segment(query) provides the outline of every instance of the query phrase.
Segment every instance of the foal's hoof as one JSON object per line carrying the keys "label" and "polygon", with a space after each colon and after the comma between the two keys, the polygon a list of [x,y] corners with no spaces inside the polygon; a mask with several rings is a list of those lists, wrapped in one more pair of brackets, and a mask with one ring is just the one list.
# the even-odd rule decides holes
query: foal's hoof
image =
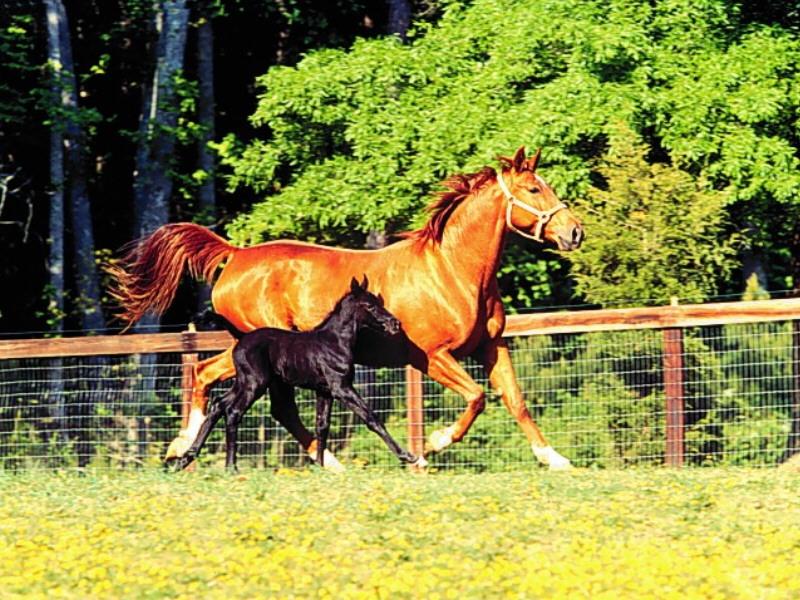
{"label": "foal's hoof", "polygon": [[181,431],[177,437],[172,440],[167,450],[165,457],[165,461],[173,460],[181,457],[185,455],[191,445],[191,442],[185,432]]}
{"label": "foal's hoof", "polygon": [[175,473],[182,471],[188,467],[192,463],[194,459],[187,456],[181,457],[174,457],[166,459],[163,464],[165,469]]}

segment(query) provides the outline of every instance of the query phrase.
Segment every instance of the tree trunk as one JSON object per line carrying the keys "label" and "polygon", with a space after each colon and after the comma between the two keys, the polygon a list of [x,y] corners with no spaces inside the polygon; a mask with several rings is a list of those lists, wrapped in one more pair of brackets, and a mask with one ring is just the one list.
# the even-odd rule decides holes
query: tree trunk
{"label": "tree trunk", "polygon": [[387,28],[388,33],[396,35],[401,41],[405,42],[407,31],[410,25],[411,19],[411,4],[409,0],[387,0],[389,9]]}
{"label": "tree trunk", "polygon": [[286,64],[288,57],[288,44],[290,37],[290,23],[289,19],[291,14],[286,5],[285,0],[276,0],[276,4],[278,8],[279,13],[283,18],[282,26],[278,29],[276,45],[275,62],[276,65],[282,65]]}
{"label": "tree trunk", "polygon": [[177,125],[178,113],[174,82],[183,65],[189,11],[185,8],[186,0],[171,0],[163,3],[157,12],[155,25],[158,36],[155,53],[155,66],[152,79],[145,87],[139,130],[140,135],[134,177],[135,237],[143,237],[167,222],[169,215],[169,202],[172,191],[172,159],[175,143],[174,129]]}
{"label": "tree trunk", "polygon": [[[49,248],[48,259],[48,279],[49,295],[47,312],[49,321],[49,328],[53,335],[59,336],[63,331],[64,299],[64,145],[63,131],[60,124],[54,122],[50,129],[49,160],[51,196],[49,210],[48,237]],[[48,61],[52,70],[52,82],[51,87],[53,102],[59,102],[62,96],[62,64],[59,21],[60,15],[56,0],[44,0],[47,28],[48,50]],[[56,436],[61,441],[66,441],[66,412],[63,373],[63,365],[61,359],[53,359],[48,373],[47,400],[48,411],[53,422]]]}
{"label": "tree trunk", "polygon": [[[198,103],[198,118],[202,131],[198,144],[197,167],[207,175],[198,191],[198,205],[200,222],[212,224],[216,218],[215,179],[215,166],[214,155],[209,146],[215,136],[215,123],[214,116],[215,106],[214,83],[214,39],[211,18],[207,16],[197,29],[197,72],[199,92]],[[210,305],[210,288],[207,283],[201,282],[197,286],[197,308],[200,313]]]}
{"label": "tree trunk", "polygon": [[[135,161],[134,182],[134,221],[135,237],[144,237],[169,220],[169,203],[172,192],[172,158],[175,145],[174,130],[177,124],[179,110],[175,90],[175,78],[183,68],[189,12],[185,5],[185,0],[165,0],[155,13],[155,29],[158,35],[153,59],[154,65],[152,78],[143,86],[143,99],[139,127],[139,138]],[[153,401],[156,394],[155,388],[157,365],[156,354],[134,356],[134,361],[138,363],[139,377],[132,400],[136,402],[135,419],[142,419],[142,408]],[[151,332],[157,330],[161,320],[153,315],[146,315],[133,327],[136,332]]]}
{"label": "tree trunk", "polygon": [[101,292],[95,258],[95,248],[91,210],[88,194],[86,163],[86,158],[83,150],[85,138],[78,111],[78,88],[73,59],[68,18],[61,0],[56,0],[47,4],[53,4],[58,14],[59,42],[62,68],[61,77],[61,105],[66,117],[64,142],[66,171],[69,182],[68,188],[73,240],[73,253],[75,264],[76,295],[81,313],[82,328],[94,332],[101,330],[105,325],[100,302]]}

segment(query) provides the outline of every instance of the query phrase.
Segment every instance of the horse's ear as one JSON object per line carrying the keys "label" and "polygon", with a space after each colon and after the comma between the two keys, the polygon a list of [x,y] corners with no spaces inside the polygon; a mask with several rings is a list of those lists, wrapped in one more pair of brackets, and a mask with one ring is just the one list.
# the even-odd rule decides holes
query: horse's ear
{"label": "horse's ear", "polygon": [[368,288],[368,279],[366,275],[364,273],[361,284],[361,287],[365,292]]}
{"label": "horse's ear", "polygon": [[534,173],[539,163],[541,152],[541,148],[538,148],[534,156],[526,160],[524,164],[524,168]]}
{"label": "horse's ear", "polygon": [[361,289],[358,282],[356,278],[352,276],[350,288],[351,292],[355,292]]}
{"label": "horse's ear", "polygon": [[513,168],[517,171],[521,171],[523,169],[523,165],[525,161],[525,146],[520,146],[513,156],[512,163]]}

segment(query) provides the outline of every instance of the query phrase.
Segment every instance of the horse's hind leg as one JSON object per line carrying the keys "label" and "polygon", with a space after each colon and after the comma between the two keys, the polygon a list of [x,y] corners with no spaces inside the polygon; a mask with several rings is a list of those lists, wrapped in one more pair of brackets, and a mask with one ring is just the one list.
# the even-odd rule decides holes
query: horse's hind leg
{"label": "horse's hind leg", "polygon": [[193,368],[193,386],[191,400],[191,406],[187,426],[180,431],[178,436],[171,441],[164,460],[169,461],[183,456],[195,440],[206,418],[206,411],[208,400],[208,390],[211,385],[218,381],[226,380],[235,375],[235,369],[232,358],[233,346],[224,352],[199,362]]}
{"label": "horse's hind leg", "polygon": [[[294,396],[294,388],[274,378],[269,383],[271,406],[271,414],[300,444],[307,453],[313,458],[315,457],[317,444],[312,434],[304,425],[300,419]],[[327,448],[324,453],[325,457],[324,468],[336,472],[344,472],[344,467]]]}

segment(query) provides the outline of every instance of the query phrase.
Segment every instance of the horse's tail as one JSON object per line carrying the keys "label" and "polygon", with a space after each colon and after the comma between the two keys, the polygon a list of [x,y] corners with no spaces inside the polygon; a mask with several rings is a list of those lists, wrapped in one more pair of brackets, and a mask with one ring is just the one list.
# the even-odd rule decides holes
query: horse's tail
{"label": "horse's tail", "polygon": [[159,315],[163,314],[173,300],[183,272],[186,267],[194,278],[210,281],[219,264],[237,250],[235,246],[203,226],[191,223],[176,223],[162,226],[148,236],[128,246],[127,252],[119,261],[105,268],[114,281],[109,293],[119,304],[121,309],[117,316],[129,327],[149,311]]}

